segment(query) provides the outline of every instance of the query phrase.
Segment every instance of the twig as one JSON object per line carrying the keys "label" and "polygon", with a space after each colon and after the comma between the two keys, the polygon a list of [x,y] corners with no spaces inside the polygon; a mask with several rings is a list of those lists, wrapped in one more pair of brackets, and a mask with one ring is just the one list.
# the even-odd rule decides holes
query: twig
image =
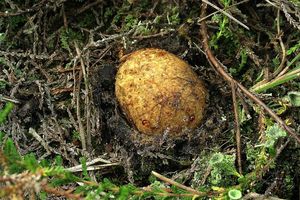
{"label": "twig", "polygon": [[[222,11],[218,10],[208,15],[203,18],[199,19],[197,22],[199,23],[204,20],[205,20],[210,17]],[[241,1],[237,3],[231,5],[227,7],[226,6],[226,10],[230,10],[230,8],[234,7],[241,4],[248,2],[250,0],[244,0],[242,1]]]}
{"label": "twig", "polygon": [[94,7],[98,4],[104,2],[103,0],[97,0],[93,2],[86,5],[83,5],[85,6],[76,11],[75,16],[76,16],[84,12],[89,9]]}
{"label": "twig", "polygon": [[206,169],[204,174],[200,182],[200,186],[204,185],[206,181],[210,175],[212,170],[212,167],[209,165]]}
{"label": "twig", "polygon": [[242,167],[241,150],[241,141],[240,126],[239,121],[238,108],[236,92],[236,86],[233,81],[232,83],[231,81],[232,95],[233,103],[233,107],[235,119],[235,128],[236,142],[236,146],[237,150],[236,151],[236,155],[238,167],[239,173],[242,174]]}
{"label": "twig", "polygon": [[73,91],[75,95],[74,96],[76,99],[76,112],[78,125],[79,129],[79,133],[81,141],[82,147],[83,150],[86,151],[86,135],[84,130],[83,125],[81,121],[80,103],[80,83],[82,79],[82,74],[83,74],[82,70],[80,70],[79,75],[77,86],[77,88],[76,89],[75,66],[76,68],[75,64],[77,63],[74,62],[73,70],[74,82],[74,91]]}
{"label": "twig", "polygon": [[175,29],[167,29],[169,30],[164,30],[158,33],[157,33],[150,35],[134,36],[131,38],[135,39],[139,39],[139,40],[152,38],[157,37],[162,37],[175,31]]}
{"label": "twig", "polygon": [[104,56],[113,48],[113,45],[110,45],[108,46],[100,53],[99,58],[91,65],[91,69],[92,68],[101,61]]}
{"label": "twig", "polygon": [[202,0],[203,2],[207,4],[216,9],[231,19],[243,27],[248,30],[250,30],[247,26],[232,16],[226,12],[215,5],[206,0]]}
{"label": "twig", "polygon": [[267,162],[264,166],[261,171],[261,175],[259,177],[259,175],[257,176],[259,180],[260,179],[261,179],[263,175],[264,174],[269,170],[271,165],[272,165],[274,160],[276,160],[284,149],[286,148],[290,141],[288,138],[287,141],[285,143],[281,144],[281,146],[280,147],[276,149],[276,153],[275,157]]}
{"label": "twig", "polygon": [[274,72],[272,75],[272,77],[276,77],[276,76],[280,77],[284,73],[286,72],[286,69],[283,73],[283,69],[286,61],[286,50],[282,40],[282,39],[281,35],[282,36],[280,28],[280,9],[278,9],[277,12],[277,28],[278,40],[279,40],[282,51],[282,58],[281,62],[279,66]]}
{"label": "twig", "polygon": [[278,78],[284,75],[285,75],[286,72],[290,67],[291,66],[300,58],[300,53],[298,53],[298,55],[293,58],[291,62],[289,62],[285,68],[280,72],[276,78]]}
{"label": "twig", "polygon": [[152,171],[152,174],[156,177],[163,181],[175,186],[179,188],[183,189],[187,191],[196,194],[194,195],[199,195],[201,196],[205,194],[206,196],[206,193],[203,193],[194,189],[190,187],[188,187],[177,182],[162,175],[154,171]]}
{"label": "twig", "polygon": [[81,53],[76,42],[75,43],[75,47],[77,54],[80,59],[81,66],[82,68],[81,70],[83,75],[85,88],[85,103],[86,121],[86,134],[85,132],[86,140],[86,146],[88,150],[91,150],[92,147],[91,138],[90,118],[91,114],[90,112],[91,108],[90,95],[91,93],[89,89],[89,82],[87,74],[87,70],[89,69],[86,69],[84,61],[81,55]]}
{"label": "twig", "polygon": [[64,3],[63,2],[61,9],[62,9],[63,21],[64,27],[67,31],[68,28],[68,24],[67,17],[66,18]]}
{"label": "twig", "polygon": [[[203,45],[207,58],[210,62],[213,68],[226,80],[230,83],[232,82],[250,99],[254,102],[259,105],[280,125],[280,127],[287,131],[288,134],[292,137],[300,144],[300,137],[288,126],[286,124],[283,120],[272,111],[269,107],[253,94],[246,88],[238,82],[231,77],[222,67],[213,54],[209,47],[208,41],[208,37],[207,28],[205,21],[201,21],[201,27],[200,32],[203,39]],[[201,12],[201,18],[205,17],[206,13],[207,4],[203,2]]]}
{"label": "twig", "polygon": [[[89,166],[85,169],[88,171],[93,171],[105,168],[106,167],[118,166],[121,164],[119,163],[112,163],[108,164],[104,164],[98,165]],[[76,169],[69,168],[66,170],[69,170],[71,172],[79,172],[83,171],[82,167],[80,168],[74,168]]]}
{"label": "twig", "polygon": [[[86,166],[89,166],[94,164],[100,162],[107,164],[112,164],[112,162],[108,160],[106,160],[102,158],[98,157],[99,158],[96,158],[88,162],[86,162]],[[66,170],[71,170],[69,171],[74,170],[81,169],[82,167],[81,163],[80,165],[77,165],[69,168]]]}
{"label": "twig", "polygon": [[50,155],[52,151],[51,150],[47,143],[42,139],[42,138],[33,128],[29,128],[29,132],[39,143],[40,141],[40,143],[44,148],[44,149],[48,152],[46,153]]}
{"label": "twig", "polygon": [[10,98],[11,97],[6,97],[0,94],[0,101],[7,102],[5,101],[11,102],[16,104],[20,104],[21,102],[19,100]]}

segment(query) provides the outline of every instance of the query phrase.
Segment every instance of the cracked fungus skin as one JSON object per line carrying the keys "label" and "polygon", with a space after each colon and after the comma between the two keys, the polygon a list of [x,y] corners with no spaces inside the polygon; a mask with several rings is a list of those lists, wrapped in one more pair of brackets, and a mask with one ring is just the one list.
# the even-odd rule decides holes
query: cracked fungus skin
{"label": "cracked fungus skin", "polygon": [[187,63],[173,54],[161,49],[149,48],[135,51],[127,56],[117,72],[115,91],[117,99],[128,120],[142,133],[147,135],[156,136],[167,132],[169,136],[179,137],[187,130],[193,129],[199,125],[203,117],[207,92],[202,82]]}

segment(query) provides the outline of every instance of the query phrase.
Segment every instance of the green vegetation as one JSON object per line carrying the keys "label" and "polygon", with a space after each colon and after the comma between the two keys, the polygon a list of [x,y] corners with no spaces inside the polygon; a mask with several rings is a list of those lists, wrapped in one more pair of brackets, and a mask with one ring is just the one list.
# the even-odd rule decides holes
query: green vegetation
{"label": "green vegetation", "polygon": [[[236,95],[237,114],[232,111],[232,85],[225,83],[221,74],[214,74],[203,48],[203,38],[199,37],[200,23],[205,20],[208,30],[209,45],[221,65],[231,76],[264,102],[288,126],[299,136],[300,118],[300,46],[299,4],[298,0],[282,1],[279,5],[276,1],[260,3],[251,1],[214,0],[209,2],[220,8],[224,13],[208,5],[207,13],[212,15],[200,20],[201,1],[153,1],[149,0],[99,1],[73,0],[43,1],[0,1],[0,199],[51,199],[56,197],[70,199],[208,199],[227,200],[242,199],[253,193],[263,199],[266,191],[277,198],[295,199],[299,180],[295,177],[300,176],[299,144],[281,124],[276,122],[257,102],[252,101],[237,88]],[[146,47],[163,48],[181,57],[192,65],[194,70],[206,84],[210,94],[207,116],[197,130],[189,132],[187,136],[167,144],[168,132],[161,138],[156,138],[157,144],[149,146],[132,142],[134,129],[119,110],[114,91],[115,72],[127,53]],[[241,140],[241,154],[239,156],[237,139]],[[249,30],[234,21],[232,17],[245,24]],[[236,119],[241,136],[236,135]]]}
{"label": "green vegetation", "polygon": [[14,106],[14,104],[10,102],[8,102],[4,105],[6,106],[1,110],[0,111],[0,125],[4,122],[5,122],[7,117],[12,110]]}

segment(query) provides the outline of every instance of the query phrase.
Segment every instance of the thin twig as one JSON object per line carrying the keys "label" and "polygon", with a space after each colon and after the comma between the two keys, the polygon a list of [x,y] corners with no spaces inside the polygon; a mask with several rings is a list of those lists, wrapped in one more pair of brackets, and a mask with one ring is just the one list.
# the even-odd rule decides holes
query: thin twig
{"label": "thin twig", "polygon": [[[88,171],[94,171],[102,169],[106,167],[118,166],[121,164],[119,163],[112,163],[108,164],[104,164],[98,165],[89,166],[85,169]],[[71,172],[79,172],[83,171],[82,166],[81,168],[71,169],[73,168],[71,168],[66,169],[69,170]]]}
{"label": "thin twig", "polygon": [[68,24],[67,17],[66,17],[64,4],[63,2],[61,9],[62,9],[63,21],[64,27],[66,31],[68,28]]}
{"label": "thin twig", "polygon": [[[227,7],[226,6],[226,11],[227,10],[230,10],[230,8],[235,7],[238,5],[248,2],[250,0],[245,0],[241,1],[237,3],[231,5]],[[208,15],[203,18],[199,19],[197,22],[199,23],[204,20],[205,20],[210,17],[222,11],[218,10]],[[223,9],[221,10],[224,10],[225,8]]]}
{"label": "thin twig", "polygon": [[235,119],[235,128],[236,142],[236,146],[237,150],[236,151],[236,155],[238,167],[239,173],[242,174],[242,167],[241,150],[241,140],[240,127],[238,111],[237,97],[236,94],[236,86],[234,82],[231,82],[232,94],[233,103],[233,107]]}
{"label": "thin twig", "polygon": [[47,152],[48,155],[50,155],[52,151],[51,150],[49,146],[43,139],[33,128],[29,128],[29,132],[39,143],[40,141],[40,144],[44,147]]}
{"label": "thin twig", "polygon": [[290,141],[288,138],[285,142],[286,143],[281,144],[281,146],[280,147],[276,149],[276,153],[275,157],[267,162],[264,166],[261,171],[261,174],[257,176],[259,178],[257,179],[261,179],[263,177],[263,173],[264,175],[270,168],[273,163],[273,161],[277,159],[284,149],[286,148]]}
{"label": "thin twig", "polygon": [[210,175],[212,170],[212,166],[209,165],[209,167],[208,165],[203,176],[200,182],[200,186],[204,185],[206,181]]}
{"label": "thin twig", "polygon": [[279,40],[282,52],[282,57],[281,62],[279,66],[274,72],[272,75],[272,77],[277,77],[275,76],[279,77],[285,73],[286,71],[283,72],[283,69],[285,65],[286,59],[286,50],[282,40],[282,34],[280,28],[280,9],[278,9],[277,12],[277,28],[278,40]]}
{"label": "thin twig", "polygon": [[11,102],[16,104],[20,104],[21,102],[19,100],[8,97],[6,97],[1,94],[0,95],[0,101],[7,102],[5,101]]}
{"label": "thin twig", "polygon": [[97,4],[104,2],[103,0],[98,0],[94,1],[91,1],[93,2],[86,5],[83,5],[85,6],[76,11],[75,16],[76,16],[90,9],[91,8],[96,7]]}
{"label": "thin twig", "polygon": [[290,61],[287,65],[280,73],[276,78],[283,77],[281,76],[286,75],[287,70],[294,64],[295,64],[296,61],[299,60],[300,56],[300,53],[298,53],[298,55],[293,58],[292,61]]}
{"label": "thin twig", "polygon": [[88,66],[86,69],[84,61],[81,55],[81,53],[76,42],[75,41],[75,45],[76,51],[80,59],[81,66],[82,68],[81,70],[83,75],[85,88],[85,94],[84,92],[85,97],[85,101],[86,123],[86,141],[87,149],[90,150],[91,150],[92,146],[91,137],[91,126],[90,124],[91,108],[90,93],[91,95],[89,81],[87,73],[88,71]]}
{"label": "thin twig", "polygon": [[183,189],[187,191],[196,194],[194,195],[199,195],[201,196],[205,193],[203,193],[194,189],[190,187],[188,187],[177,182],[162,175],[154,171],[152,171],[152,174],[156,177],[163,181],[175,186],[179,188]]}
{"label": "thin twig", "polygon": [[78,131],[80,136],[82,147],[82,148],[85,152],[87,148],[86,143],[86,136],[81,119],[80,104],[80,83],[82,79],[83,74],[82,70],[80,70],[79,75],[77,86],[77,89],[76,86],[76,80],[75,75],[76,77],[75,70],[75,65],[76,63],[74,62],[73,70],[74,82],[74,91],[73,91],[75,95],[74,96],[76,100],[76,109],[77,121],[79,129]]}
{"label": "thin twig", "polygon": [[206,0],[202,0],[203,2],[207,4],[216,9],[231,19],[243,27],[248,30],[250,30],[249,27],[244,24],[229,14],[215,5]]}
{"label": "thin twig", "polygon": [[[108,160],[102,159],[104,158],[97,157],[99,158],[96,158],[88,162],[86,162],[86,166],[90,166],[95,164],[99,162],[101,162],[107,164],[112,164],[112,162]],[[67,169],[68,170],[72,171],[73,170],[81,169],[82,167],[82,165],[80,164],[75,166],[74,166]]]}
{"label": "thin twig", "polygon": [[[253,94],[246,88],[238,82],[231,77],[222,67],[222,66],[217,59],[216,59],[211,50],[208,43],[208,38],[207,27],[205,21],[201,21],[201,27],[200,31],[203,41],[203,45],[207,58],[210,62],[213,68],[226,80],[230,83],[232,82],[235,83],[238,88],[250,99],[254,102],[262,107],[279,125],[282,128],[287,131],[288,134],[293,138],[300,144],[300,138],[298,134],[296,133],[288,126],[286,124],[280,117],[276,115],[276,113],[272,111],[269,107]],[[207,4],[203,2],[201,12],[201,18],[205,17],[206,13]]]}
{"label": "thin twig", "polygon": [[139,39],[139,40],[152,38],[157,37],[162,37],[175,31],[175,29],[167,29],[169,30],[164,30],[158,33],[157,33],[150,35],[148,35],[134,36],[131,38],[135,39]]}

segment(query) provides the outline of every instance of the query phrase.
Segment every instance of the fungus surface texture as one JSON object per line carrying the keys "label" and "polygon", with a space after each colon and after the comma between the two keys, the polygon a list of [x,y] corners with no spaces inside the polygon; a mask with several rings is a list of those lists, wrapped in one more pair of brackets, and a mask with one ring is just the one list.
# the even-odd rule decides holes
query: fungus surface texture
{"label": "fungus surface texture", "polygon": [[148,48],[135,51],[127,56],[120,66],[116,78],[115,93],[119,103],[128,120],[136,127],[139,132],[149,135],[157,135],[166,133],[170,136],[178,137],[187,130],[191,130],[197,127],[201,121],[204,115],[205,104],[207,93],[203,83],[187,63],[173,54],[161,49]]}

